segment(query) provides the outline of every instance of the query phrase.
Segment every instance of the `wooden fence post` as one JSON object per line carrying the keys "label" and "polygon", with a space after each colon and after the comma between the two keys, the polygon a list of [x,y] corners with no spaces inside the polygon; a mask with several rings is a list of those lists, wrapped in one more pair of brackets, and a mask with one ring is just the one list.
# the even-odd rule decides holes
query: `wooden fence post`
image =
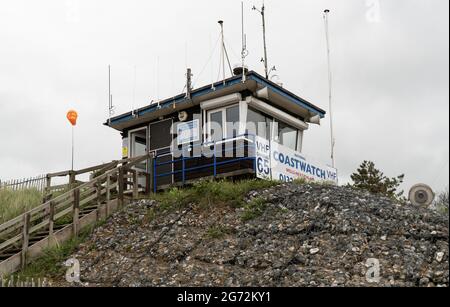
{"label": "wooden fence post", "polygon": [[109,215],[109,208],[111,197],[111,193],[110,189],[111,183],[111,174],[108,174],[106,178],[106,204],[105,211],[106,219]]}
{"label": "wooden fence post", "polygon": [[118,207],[122,207],[124,204],[124,170],[122,166],[119,170],[118,179],[118,183],[117,181],[118,187]]}
{"label": "wooden fence post", "polygon": [[80,191],[79,189],[75,189],[73,193],[74,198],[73,209],[73,236],[76,237],[78,236],[79,232],[79,213],[80,195]]}
{"label": "wooden fence post", "polygon": [[52,200],[49,205],[49,237],[51,238],[53,236],[54,228],[54,220],[55,208],[55,204]]}
{"label": "wooden fence post", "polygon": [[137,199],[138,197],[139,190],[138,177],[138,172],[137,170],[133,170],[133,199]]}
{"label": "wooden fence post", "polygon": [[51,190],[51,178],[47,173],[46,178],[46,186],[44,190],[44,201],[45,203],[48,199],[48,196]]}
{"label": "wooden fence post", "polygon": [[76,180],[75,173],[74,171],[70,171],[69,174],[69,189],[70,189],[74,188],[75,184],[75,178]]}
{"label": "wooden fence post", "polygon": [[100,206],[101,202],[101,196],[102,186],[100,178],[98,181],[97,179],[96,186],[97,203],[98,206]]}
{"label": "wooden fence post", "polygon": [[22,241],[21,262],[21,266],[23,270],[26,267],[27,263],[27,257],[29,241],[30,218],[30,213],[25,213],[23,216],[23,222]]}

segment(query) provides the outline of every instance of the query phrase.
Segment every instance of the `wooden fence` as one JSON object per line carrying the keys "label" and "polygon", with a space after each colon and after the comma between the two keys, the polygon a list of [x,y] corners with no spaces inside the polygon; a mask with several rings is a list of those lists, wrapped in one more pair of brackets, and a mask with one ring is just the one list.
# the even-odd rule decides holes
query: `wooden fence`
{"label": "wooden fence", "polygon": [[[49,196],[45,203],[5,223],[0,226],[0,275],[13,273],[24,267],[33,259],[42,254],[43,249],[65,241],[74,236],[78,236],[81,230],[112,214],[116,210],[122,207],[127,200],[136,199],[141,192],[150,192],[152,176],[147,173],[138,171],[133,167],[146,160],[152,161],[153,157],[149,154],[144,156],[117,161],[76,172],[71,171],[47,175],[47,184],[53,177],[67,175],[71,176],[70,184],[71,188],[59,196],[53,197]],[[76,182],[75,176],[79,174],[87,171],[96,171],[89,182],[83,183]],[[145,186],[141,186],[138,182],[145,182]]]}
{"label": "wooden fence", "polygon": [[0,179],[0,189],[6,189],[17,190],[30,189],[34,188],[43,193],[46,185],[46,175],[40,175],[40,176],[28,178],[11,180],[7,181],[1,181]]}

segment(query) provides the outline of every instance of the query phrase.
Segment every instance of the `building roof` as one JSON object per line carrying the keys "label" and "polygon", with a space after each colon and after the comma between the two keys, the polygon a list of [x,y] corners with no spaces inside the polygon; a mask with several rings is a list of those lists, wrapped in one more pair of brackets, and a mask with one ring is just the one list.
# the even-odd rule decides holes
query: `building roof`
{"label": "building roof", "polygon": [[[212,87],[211,84],[191,91],[191,101],[187,98],[185,93],[166,99],[157,104],[156,103],[134,110],[134,115],[131,111],[111,118],[111,119],[104,124],[119,130],[123,130],[124,126],[129,126],[127,122],[135,121],[138,118],[142,118],[158,111],[172,107],[176,108],[177,105],[188,103],[186,102],[202,99],[203,96],[207,97],[214,93],[219,92],[240,84],[242,85],[242,75],[238,75],[216,83]],[[267,87],[271,92],[280,97],[286,102],[286,104],[300,108],[313,116],[318,114],[322,119],[327,112],[289,91],[277,84],[265,78],[254,71],[249,71],[246,75],[247,81],[252,81],[256,84],[256,88],[262,88]],[[241,90],[249,89],[246,82]]]}

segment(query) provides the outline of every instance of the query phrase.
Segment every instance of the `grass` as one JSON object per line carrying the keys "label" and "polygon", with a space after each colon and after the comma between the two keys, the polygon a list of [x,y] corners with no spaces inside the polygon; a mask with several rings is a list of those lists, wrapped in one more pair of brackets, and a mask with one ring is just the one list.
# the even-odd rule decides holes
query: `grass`
{"label": "grass", "polygon": [[[253,215],[256,216],[262,207],[260,200],[252,201],[250,205],[245,202],[244,198],[250,191],[263,189],[272,187],[278,183],[273,181],[257,180],[244,180],[236,182],[222,180],[224,181],[201,181],[188,188],[183,189],[179,188],[174,188],[170,190],[153,196],[152,198],[158,202],[159,206],[151,208],[147,213],[144,223],[152,221],[160,215],[166,213],[171,212],[185,208],[190,204],[194,204],[201,209],[207,209],[213,206],[217,206],[224,205],[234,207],[232,208],[244,207],[246,211],[245,216],[249,217]],[[214,237],[218,233],[217,229],[212,229],[210,234]]]}
{"label": "grass", "polygon": [[230,229],[220,225],[214,225],[216,226],[211,226],[207,231],[205,236],[210,239],[221,239],[231,232]]}
{"label": "grass", "polygon": [[[222,204],[226,204],[233,207],[241,207],[245,203],[243,199],[246,194],[253,190],[257,190],[272,187],[278,183],[274,182],[261,180],[245,180],[234,183],[232,181],[201,181],[195,184],[192,187],[183,189],[179,188],[174,188],[170,190],[153,196],[152,198],[156,200],[160,204],[159,211],[169,211],[181,209],[192,203],[196,204],[203,208],[207,208],[212,205]],[[149,212],[150,217],[154,218],[157,213],[155,210]]]}
{"label": "grass", "polygon": [[21,190],[15,191],[7,189],[2,189],[0,192],[0,224],[1,224],[20,215],[21,214],[38,206],[42,204],[42,193],[35,189],[31,189]]}
{"label": "grass", "polygon": [[252,200],[248,203],[244,205],[244,211],[241,216],[242,221],[246,222],[256,218],[256,217],[261,216],[266,209],[266,205],[267,201],[265,199],[258,197]]}
{"label": "grass", "polygon": [[77,238],[73,238],[57,246],[45,249],[44,248],[43,255],[36,259],[23,270],[14,274],[14,277],[23,279],[30,278],[53,278],[62,276],[67,269],[64,265],[64,263],[77,249],[80,244],[86,242],[93,229],[99,226],[100,224],[93,226],[91,226],[81,231]]}

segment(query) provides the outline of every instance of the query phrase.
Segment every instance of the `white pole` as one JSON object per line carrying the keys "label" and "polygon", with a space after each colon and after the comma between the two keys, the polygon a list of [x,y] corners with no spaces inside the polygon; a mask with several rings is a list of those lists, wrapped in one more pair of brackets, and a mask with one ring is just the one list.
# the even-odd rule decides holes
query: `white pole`
{"label": "white pole", "polygon": [[245,65],[245,59],[247,51],[246,48],[246,40],[244,28],[244,3],[245,2],[241,1],[241,18],[242,26],[241,24],[242,34],[242,49],[241,53],[242,61],[242,81],[244,84],[246,80]]}
{"label": "white pole", "polygon": [[72,124],[72,156],[71,169],[73,172],[74,168],[74,127]]}
{"label": "white pole", "polygon": [[329,111],[330,122],[331,144],[331,153],[332,167],[335,168],[335,160],[334,151],[335,143],[333,123],[332,102],[332,75],[331,68],[330,51],[329,28],[328,20],[328,16],[330,11],[328,9],[324,11],[325,29],[327,48],[328,73],[329,93]]}
{"label": "white pole", "polygon": [[224,85],[225,83],[226,76],[225,73],[225,47],[224,36],[223,21],[220,21],[218,22],[221,28],[221,42],[222,46],[221,53],[222,68],[223,80]]}

